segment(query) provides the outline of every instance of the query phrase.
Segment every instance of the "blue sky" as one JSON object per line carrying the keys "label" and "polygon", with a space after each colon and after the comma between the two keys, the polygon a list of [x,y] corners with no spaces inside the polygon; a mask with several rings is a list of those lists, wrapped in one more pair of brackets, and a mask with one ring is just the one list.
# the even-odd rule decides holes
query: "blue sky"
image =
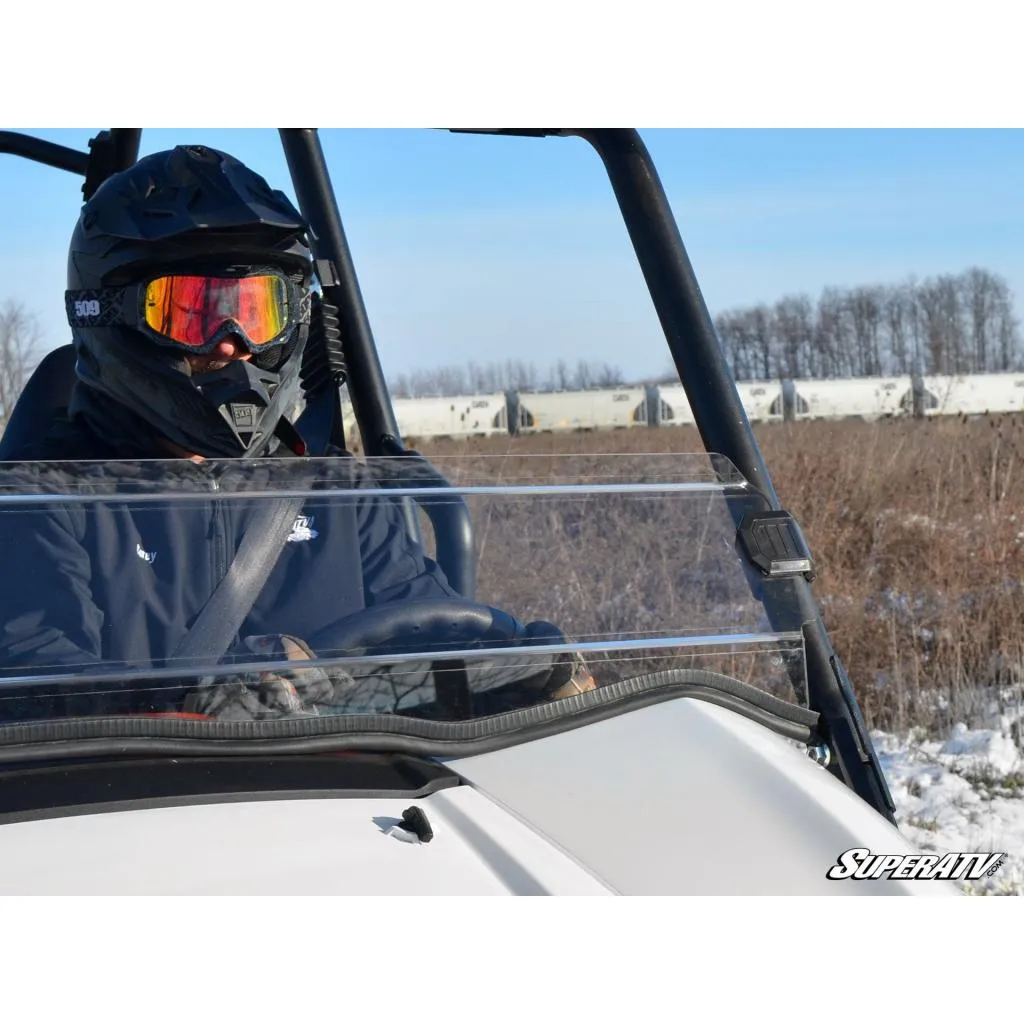
{"label": "blue sky", "polygon": [[[600,161],[582,140],[477,137],[430,130],[321,130],[322,141],[386,373],[445,364],[523,358],[544,371],[558,358],[608,361],[637,376],[663,371],[669,363],[667,349]],[[1006,277],[1020,304],[1024,291],[1024,130],[722,130],[640,129],[659,170],[711,312],[803,291],[815,298],[824,286],[888,283],[980,265]],[[0,301],[19,299],[38,317],[49,349],[70,339],[62,311],[67,245],[81,202],[79,177],[0,154]],[[276,130],[146,129],[142,153],[196,141],[229,151],[292,194]],[[31,133],[82,150],[98,129],[39,129]]]}

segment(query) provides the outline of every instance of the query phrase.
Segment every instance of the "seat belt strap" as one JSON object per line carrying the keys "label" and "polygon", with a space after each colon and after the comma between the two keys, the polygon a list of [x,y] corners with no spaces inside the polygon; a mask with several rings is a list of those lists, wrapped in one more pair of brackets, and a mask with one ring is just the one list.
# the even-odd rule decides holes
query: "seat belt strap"
{"label": "seat belt strap", "polygon": [[208,666],[218,663],[230,646],[267,580],[280,555],[303,504],[303,497],[294,497],[265,504],[251,522],[229,568],[190,629],[177,645],[168,660],[176,664],[183,661]]}

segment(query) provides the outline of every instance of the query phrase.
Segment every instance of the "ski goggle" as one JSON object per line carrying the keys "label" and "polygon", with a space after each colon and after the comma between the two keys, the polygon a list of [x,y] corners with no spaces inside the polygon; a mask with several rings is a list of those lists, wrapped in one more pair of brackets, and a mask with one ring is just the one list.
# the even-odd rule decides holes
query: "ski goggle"
{"label": "ski goggle", "polygon": [[287,341],[295,324],[310,322],[310,292],[277,270],[261,270],[238,276],[167,274],[128,287],[65,292],[68,320],[71,327],[105,327],[119,324],[134,327],[160,344],[204,354],[229,335],[240,337],[251,351],[259,351]]}

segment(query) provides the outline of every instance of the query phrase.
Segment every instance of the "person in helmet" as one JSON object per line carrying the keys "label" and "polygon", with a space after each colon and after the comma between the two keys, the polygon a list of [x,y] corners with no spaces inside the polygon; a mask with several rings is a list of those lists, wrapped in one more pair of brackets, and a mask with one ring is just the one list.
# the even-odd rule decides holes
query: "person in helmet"
{"label": "person in helmet", "polygon": [[83,207],[70,242],[65,302],[75,348],[77,379],[67,421],[16,457],[42,459],[83,457],[152,458],[188,453],[208,458],[254,457],[275,451],[283,435],[296,444],[285,415],[300,397],[300,373],[309,336],[314,277],[305,221],[286,196],[232,156],[201,146],[183,146],[140,159],[134,166],[107,179]]}
{"label": "person in helmet", "polygon": [[[403,508],[349,453],[333,451],[330,462],[306,459],[306,442],[288,416],[299,401],[319,306],[306,222],[285,195],[228,154],[198,145],[150,155],[105,181],[84,205],[70,243],[66,308],[75,348],[77,377],[66,419],[13,455],[20,488],[50,493],[111,486],[109,471],[99,481],[90,465],[116,466],[116,493],[168,488],[210,495],[205,501],[132,505],[123,501],[59,506],[12,518],[0,537],[0,554],[9,580],[0,636],[0,669],[8,673],[41,666],[79,674],[105,666],[167,667],[187,649],[189,633],[214,597],[248,536],[260,527],[259,502],[225,502],[216,494],[337,486],[366,492],[359,502],[296,507],[275,563],[239,628],[232,647],[244,661],[259,653],[305,662],[332,649],[332,628],[359,611],[384,604],[460,597],[407,529]],[[278,672],[148,696],[143,709],[192,711],[243,718],[286,712],[317,702],[341,704],[336,685],[352,688],[354,680],[302,670],[284,677]],[[74,686],[65,711],[104,713],[138,705],[137,696]],[[555,695],[566,684],[561,669],[529,673],[536,694]],[[422,684],[409,670],[401,680],[406,694]],[[376,681],[394,695],[395,679]],[[21,717],[39,714],[31,700]]]}

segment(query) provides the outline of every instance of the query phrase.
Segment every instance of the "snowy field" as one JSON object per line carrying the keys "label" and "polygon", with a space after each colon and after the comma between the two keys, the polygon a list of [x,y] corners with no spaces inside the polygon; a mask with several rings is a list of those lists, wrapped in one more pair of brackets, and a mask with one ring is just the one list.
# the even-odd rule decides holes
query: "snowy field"
{"label": "snowy field", "polygon": [[1022,712],[995,715],[992,728],[969,729],[960,723],[943,739],[930,739],[918,734],[900,737],[877,731],[871,733],[896,804],[898,825],[910,841],[926,852],[1006,852],[1006,858],[993,877],[963,887],[973,894],[1024,895],[1024,761],[1019,744]]}

